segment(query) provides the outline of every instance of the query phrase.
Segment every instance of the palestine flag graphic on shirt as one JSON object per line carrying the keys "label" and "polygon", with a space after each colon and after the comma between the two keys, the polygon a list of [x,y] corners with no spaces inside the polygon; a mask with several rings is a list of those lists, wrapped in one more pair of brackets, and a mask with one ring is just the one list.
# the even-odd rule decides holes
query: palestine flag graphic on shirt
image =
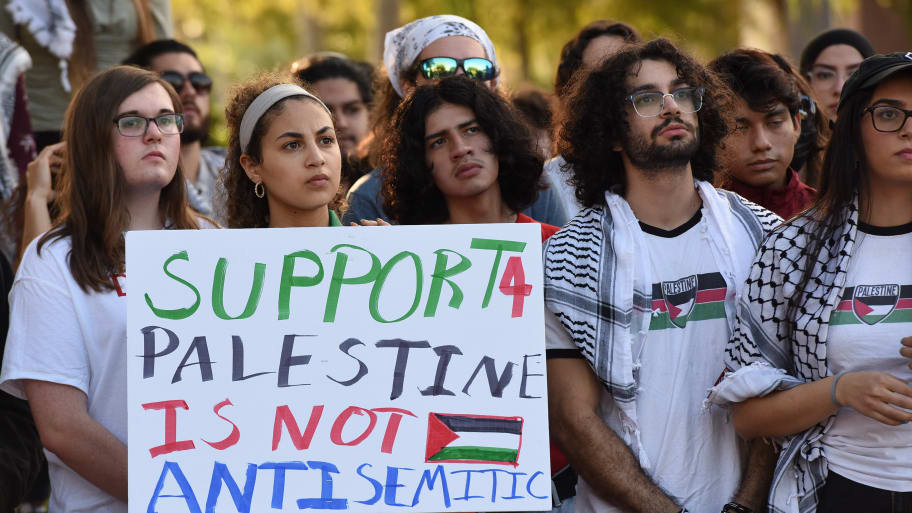
{"label": "palestine flag graphic on shirt", "polygon": [[523,418],[519,417],[502,417],[498,416],[446,414],[430,412],[428,418],[428,427],[426,449],[426,462],[449,462],[517,465],[521,446]]}
{"label": "palestine flag graphic on shirt", "polygon": [[912,322],[912,285],[883,284],[859,285],[845,288],[840,302],[831,316],[830,325],[861,324],[873,325],[882,322],[888,323],[905,322]]}
{"label": "palestine flag graphic on shirt", "polygon": [[652,297],[652,317],[649,330],[658,330],[685,327],[687,323],[711,319],[726,318],[724,305],[727,289],[724,277],[718,272],[686,276],[674,281],[665,281],[653,284]]}

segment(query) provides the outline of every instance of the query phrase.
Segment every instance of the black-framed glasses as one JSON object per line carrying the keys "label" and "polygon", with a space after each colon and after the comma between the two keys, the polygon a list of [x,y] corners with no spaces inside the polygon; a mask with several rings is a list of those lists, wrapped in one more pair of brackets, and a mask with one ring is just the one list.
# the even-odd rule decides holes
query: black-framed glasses
{"label": "black-framed glasses", "polygon": [[912,110],[907,110],[896,107],[885,105],[877,105],[866,108],[863,113],[870,113],[874,129],[880,132],[896,132],[901,130],[905,124],[907,119],[912,115]]}
{"label": "black-framed glasses", "polygon": [[206,74],[201,72],[192,72],[185,75],[175,71],[165,71],[160,74],[163,79],[173,86],[179,94],[185,83],[189,82],[197,92],[208,92],[211,90],[212,82],[211,78]]}
{"label": "black-framed glasses", "polygon": [[123,136],[130,137],[137,137],[144,136],[147,132],[150,123],[154,122],[160,132],[164,135],[176,135],[182,133],[184,128],[184,120],[182,114],[174,113],[169,113],[149,118],[132,114],[126,114],[116,117],[113,122],[117,127],[118,132]]}
{"label": "black-framed glasses", "polygon": [[637,114],[642,117],[654,117],[659,115],[664,110],[665,97],[672,97],[682,113],[694,113],[701,109],[703,102],[704,88],[687,87],[676,89],[669,93],[653,92],[655,91],[635,93],[627,97],[631,102]]}
{"label": "black-framed glasses", "polygon": [[488,59],[479,57],[462,59],[457,59],[449,57],[434,57],[420,61],[418,65],[418,69],[425,78],[431,80],[437,80],[456,75],[459,68],[462,68],[466,76],[471,79],[484,81],[494,79],[497,74],[494,64]]}

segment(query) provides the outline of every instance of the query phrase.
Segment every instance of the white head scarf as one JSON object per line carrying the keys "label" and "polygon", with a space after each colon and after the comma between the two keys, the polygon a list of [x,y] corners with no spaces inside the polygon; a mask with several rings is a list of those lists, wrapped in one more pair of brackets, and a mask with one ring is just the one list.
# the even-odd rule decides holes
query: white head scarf
{"label": "white head scarf", "polygon": [[453,36],[462,36],[471,38],[479,42],[484,49],[488,59],[492,61],[496,71],[498,66],[493,43],[483,29],[472,21],[453,15],[437,15],[416,20],[404,26],[389,32],[385,35],[384,62],[388,76],[393,87],[400,97],[404,96],[400,86],[402,72],[410,68],[418,56],[428,45],[441,38]]}

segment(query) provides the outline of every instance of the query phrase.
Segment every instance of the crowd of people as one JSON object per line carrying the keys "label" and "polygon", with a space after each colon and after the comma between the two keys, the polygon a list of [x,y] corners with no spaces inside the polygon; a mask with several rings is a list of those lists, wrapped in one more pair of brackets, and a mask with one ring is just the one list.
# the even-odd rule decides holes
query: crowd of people
{"label": "crowd of people", "polygon": [[[829,30],[808,43],[796,66],[789,56],[740,47],[702,64],[669,39],[643,40],[633,26],[602,19],[585,26],[562,49],[553,92],[505,92],[495,46],[481,26],[455,15],[420,18],[386,34],[382,69],[330,52],[306,56],[282,72],[261,73],[231,87],[225,108],[229,146],[207,148],[212,81],[192,47],[169,38],[170,11],[151,0],[86,15],[96,3],[49,1],[46,8],[15,0],[0,19],[2,109],[0,175],[7,255],[0,254],[4,345],[0,381],[0,513],[26,510],[48,496],[51,512],[124,512],[127,498],[125,231],[138,230],[491,223],[536,223],[541,227],[554,512],[912,513],[912,122],[912,53],[877,54],[864,36],[848,29]],[[43,464],[50,484],[41,486]]]}

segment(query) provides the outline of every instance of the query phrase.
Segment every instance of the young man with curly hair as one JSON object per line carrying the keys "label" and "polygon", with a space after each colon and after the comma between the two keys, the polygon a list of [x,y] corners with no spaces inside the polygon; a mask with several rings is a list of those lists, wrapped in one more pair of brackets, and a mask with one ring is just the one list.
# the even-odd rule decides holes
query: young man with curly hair
{"label": "young man with curly hair", "polygon": [[[542,158],[522,120],[506,99],[478,82],[461,77],[452,77],[430,84],[417,87],[396,110],[384,154],[383,207],[393,221],[403,225],[452,223],[459,224],[519,222],[538,222],[521,213],[535,198],[541,182]],[[557,231],[557,227],[542,223],[542,241]]]}
{"label": "young man with curly hair", "polygon": [[550,429],[580,476],[575,507],[577,512],[675,512],[762,511],[774,455],[761,441],[748,449],[727,420],[727,410],[702,408],[706,394],[723,370],[722,353],[730,334],[740,290],[758,245],[780,218],[732,193],[712,188],[716,147],[727,132],[731,95],[717,78],[665,39],[625,48],[605,61],[570,89],[558,149],[572,167],[577,196],[585,208],[545,245],[545,289]]}

